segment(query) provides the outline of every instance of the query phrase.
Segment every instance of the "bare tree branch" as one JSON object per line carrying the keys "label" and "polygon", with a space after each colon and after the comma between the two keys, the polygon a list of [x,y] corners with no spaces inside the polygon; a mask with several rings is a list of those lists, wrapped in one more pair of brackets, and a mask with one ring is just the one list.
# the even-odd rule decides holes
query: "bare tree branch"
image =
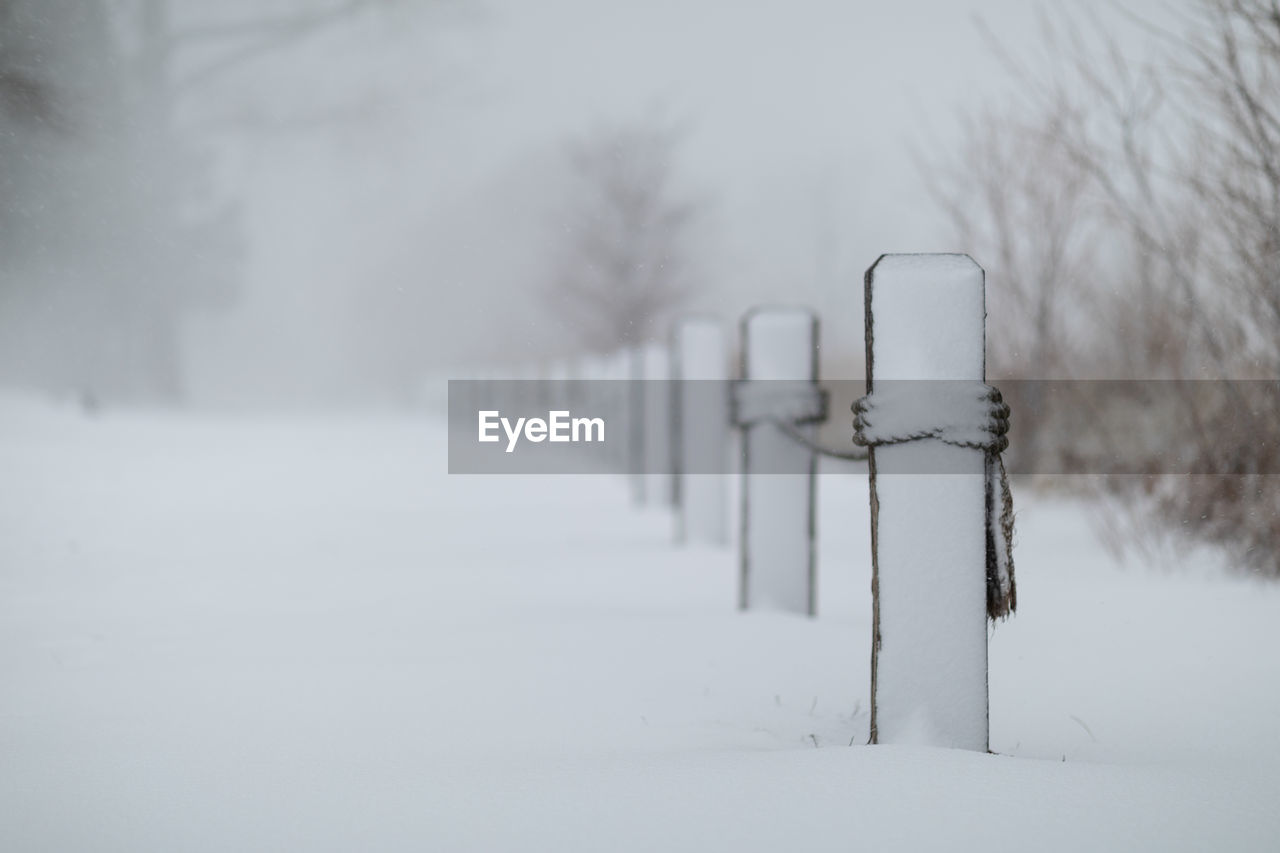
{"label": "bare tree branch", "polygon": [[587,347],[603,350],[639,343],[649,338],[694,292],[690,258],[690,230],[701,211],[694,199],[680,194],[675,185],[674,159],[681,136],[677,129],[662,123],[637,123],[602,127],[571,145],[567,152],[573,186],[566,227],[551,276],[543,289],[547,308],[560,318],[572,318]]}

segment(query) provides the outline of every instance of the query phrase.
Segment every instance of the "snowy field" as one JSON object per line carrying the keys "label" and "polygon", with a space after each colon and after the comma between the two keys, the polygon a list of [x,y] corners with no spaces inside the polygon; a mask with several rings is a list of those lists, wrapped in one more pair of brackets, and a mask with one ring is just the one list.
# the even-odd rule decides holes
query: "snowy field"
{"label": "snowy field", "polygon": [[1099,546],[1082,508],[1020,495],[1019,614],[991,634],[991,755],[922,748],[867,747],[870,606],[866,478],[831,472],[820,481],[819,618],[737,613],[733,551],[673,549],[667,513],[633,511],[620,478],[448,477],[442,429],[429,419],[250,420],[109,414],[96,418],[9,399],[0,412],[0,851],[287,851],[1280,850],[1280,586],[1223,577],[1204,555],[1172,565],[1116,561]]}

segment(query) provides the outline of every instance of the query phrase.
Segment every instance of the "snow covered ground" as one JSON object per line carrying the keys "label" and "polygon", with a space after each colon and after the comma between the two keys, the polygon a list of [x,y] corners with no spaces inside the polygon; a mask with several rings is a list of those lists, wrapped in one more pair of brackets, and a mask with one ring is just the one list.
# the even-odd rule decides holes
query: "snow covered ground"
{"label": "snow covered ground", "polygon": [[1280,832],[1280,587],[1222,576],[1210,567],[1119,564],[1099,547],[1081,507],[1020,495],[1019,615],[991,634],[991,743],[996,755],[918,748],[866,747],[870,608],[865,478],[830,472],[820,482],[819,618],[737,613],[733,552],[671,548],[669,516],[630,508],[625,483],[613,477],[448,477],[442,429],[429,419],[245,420],[118,414],[86,419],[73,410],[0,400],[0,851],[840,850],[1278,850]]}

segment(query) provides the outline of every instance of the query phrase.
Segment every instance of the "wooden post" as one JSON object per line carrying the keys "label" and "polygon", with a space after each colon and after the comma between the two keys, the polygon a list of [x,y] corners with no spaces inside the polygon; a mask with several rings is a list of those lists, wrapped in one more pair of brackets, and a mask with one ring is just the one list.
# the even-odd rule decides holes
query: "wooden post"
{"label": "wooden post", "polygon": [[600,388],[606,396],[606,419],[611,431],[606,440],[607,455],[614,471],[629,475],[631,458],[629,402],[630,392],[630,357],[627,350],[618,350],[605,357],[604,378],[609,381]]}
{"label": "wooden post", "polygon": [[633,502],[639,505],[645,504],[645,489],[644,464],[645,460],[644,427],[646,396],[644,392],[645,369],[643,352],[639,347],[633,346],[626,349],[626,361],[627,367],[625,435],[627,457],[626,464]]}
{"label": "wooden post", "polygon": [[555,359],[549,363],[546,373],[547,399],[547,410],[558,409],[573,409],[569,397],[573,376],[572,370],[569,362],[564,359]]}
{"label": "wooden post", "polygon": [[[873,612],[871,742],[923,744],[984,751],[988,749],[986,565],[984,451],[948,445],[931,438],[871,449],[869,462],[870,482]],[[867,272],[865,282],[867,391],[872,394],[886,382],[901,380],[985,380],[984,272],[968,255],[884,255]],[[927,388],[914,386],[909,390],[927,394]]]}
{"label": "wooden post", "polygon": [[724,474],[729,436],[729,419],[727,389],[728,363],[722,324],[712,318],[691,317],[680,320],[674,328],[672,338],[673,378],[673,430],[674,491],[678,507],[676,537],[678,543],[698,542],[720,545],[728,543],[727,504],[727,479]]}
{"label": "wooden post", "polygon": [[642,502],[657,506],[671,505],[671,426],[669,385],[670,375],[670,355],[666,346],[659,344],[648,344],[641,350],[643,369],[643,396],[641,424],[643,455]]}
{"label": "wooden post", "polygon": [[[741,513],[739,606],[743,609],[772,608],[810,615],[816,614],[815,551],[814,547],[816,464],[815,453],[768,420],[742,421],[743,475]],[[742,373],[745,390],[757,381],[789,380],[792,388],[801,383],[817,394],[818,320],[807,308],[754,308],[742,320]],[[816,428],[802,423],[791,426],[799,434],[811,440]]]}

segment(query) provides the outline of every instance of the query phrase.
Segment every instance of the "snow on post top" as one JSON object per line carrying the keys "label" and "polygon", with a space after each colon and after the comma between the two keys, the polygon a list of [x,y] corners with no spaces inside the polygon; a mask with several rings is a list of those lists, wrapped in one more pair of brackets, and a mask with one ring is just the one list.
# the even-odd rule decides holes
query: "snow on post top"
{"label": "snow on post top", "polygon": [[985,372],[984,335],[984,271],[966,254],[888,254],[881,257],[868,272],[867,304],[872,317],[871,359],[873,380],[983,380]]}
{"label": "snow on post top", "polygon": [[746,376],[752,379],[769,380],[812,380],[814,376],[816,333],[815,316],[809,309],[788,307],[755,308],[746,318]]}
{"label": "snow on post top", "polygon": [[670,371],[669,356],[667,348],[660,344],[653,343],[645,345],[643,349],[643,378],[650,380],[666,380],[670,378]]}
{"label": "snow on post top", "polygon": [[723,331],[720,322],[709,318],[687,318],[678,325],[677,338],[681,374],[679,378],[693,380],[727,380],[728,374]]}

